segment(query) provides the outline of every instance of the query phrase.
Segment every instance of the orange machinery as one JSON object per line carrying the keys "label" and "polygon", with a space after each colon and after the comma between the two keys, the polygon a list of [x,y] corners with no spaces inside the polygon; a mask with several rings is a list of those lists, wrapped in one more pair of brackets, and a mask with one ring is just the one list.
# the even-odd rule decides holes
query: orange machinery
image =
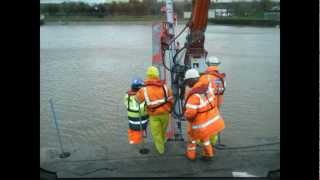
{"label": "orange machinery", "polygon": [[[155,66],[159,68],[161,79],[164,81],[170,81],[173,92],[174,100],[174,105],[172,110],[173,114],[172,122],[176,121],[177,125],[177,128],[169,127],[169,133],[171,137],[174,133],[174,140],[183,140],[182,134],[181,121],[184,121],[183,112],[183,102],[185,87],[183,79],[187,69],[193,68],[197,69],[200,73],[204,71],[206,67],[205,62],[207,52],[204,47],[205,37],[205,31],[207,26],[208,16],[208,12],[210,4],[210,0],[192,0],[192,8],[191,17],[181,32],[176,35],[175,30],[177,27],[177,18],[175,12],[174,14],[173,0],[166,0],[166,5],[160,9],[166,15],[166,21],[158,23],[154,23],[152,27],[153,56],[152,63]],[[188,32],[186,37],[186,41],[182,47],[178,47],[177,38],[187,30]],[[185,53],[183,56],[181,52]]]}

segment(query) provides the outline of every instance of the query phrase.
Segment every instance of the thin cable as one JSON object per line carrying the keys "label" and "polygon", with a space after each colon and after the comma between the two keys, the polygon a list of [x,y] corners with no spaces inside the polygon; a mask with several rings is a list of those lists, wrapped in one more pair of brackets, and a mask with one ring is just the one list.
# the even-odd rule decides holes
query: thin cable
{"label": "thin cable", "polygon": [[173,58],[173,61],[174,65],[177,65],[176,60],[178,54],[188,46],[184,45],[181,49],[178,50]]}
{"label": "thin cable", "polygon": [[163,58],[162,61],[163,65],[167,71],[168,70],[169,72],[173,72],[172,71],[170,68],[169,69],[165,63],[165,58]]}
{"label": "thin cable", "polygon": [[242,149],[253,148],[257,147],[266,146],[280,144],[280,142],[273,142],[275,143],[270,143],[260,144],[247,146],[231,147],[220,148],[216,147],[215,148],[219,150],[233,150]]}
{"label": "thin cable", "polygon": [[189,27],[188,23],[187,23],[184,28],[180,31],[180,33],[171,40],[168,45],[171,45],[183,32]]}

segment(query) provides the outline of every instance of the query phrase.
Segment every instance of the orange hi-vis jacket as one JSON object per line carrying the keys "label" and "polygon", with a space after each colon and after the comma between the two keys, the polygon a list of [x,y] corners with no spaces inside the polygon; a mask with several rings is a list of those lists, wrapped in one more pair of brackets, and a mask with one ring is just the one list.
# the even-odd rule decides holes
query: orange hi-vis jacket
{"label": "orange hi-vis jacket", "polygon": [[211,84],[202,84],[199,80],[191,90],[186,98],[184,115],[190,123],[190,127],[189,134],[192,139],[205,139],[211,136],[216,134],[221,131],[225,128],[224,120],[220,114],[218,109],[214,102],[216,97],[210,89]]}
{"label": "orange hi-vis jacket", "polygon": [[171,112],[171,108],[173,103],[173,98],[171,89],[167,87],[168,86],[159,79],[151,78],[153,79],[146,79],[145,82],[145,87],[143,87],[137,92],[136,96],[136,100],[139,102],[145,101],[147,106],[147,110],[149,115],[159,115],[165,113]]}
{"label": "orange hi-vis jacket", "polygon": [[200,77],[199,81],[203,84],[209,84],[209,82],[211,83],[211,87],[214,92],[216,99],[215,103],[220,107],[223,102],[223,95],[225,88],[225,82],[224,77],[225,79],[225,74],[223,73],[219,73],[218,68],[217,66],[209,66],[202,76]]}

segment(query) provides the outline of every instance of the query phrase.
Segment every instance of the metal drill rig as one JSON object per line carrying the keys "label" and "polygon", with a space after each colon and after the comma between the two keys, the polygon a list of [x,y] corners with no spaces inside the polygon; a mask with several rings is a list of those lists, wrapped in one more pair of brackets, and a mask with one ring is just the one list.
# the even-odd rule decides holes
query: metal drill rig
{"label": "metal drill rig", "polygon": [[[171,87],[173,91],[174,103],[172,110],[172,117],[171,122],[177,125],[172,130],[173,133],[169,133],[169,140],[173,140],[184,141],[181,124],[181,121],[185,121],[183,114],[183,104],[185,91],[184,78],[185,71],[191,68],[197,69],[201,73],[206,69],[205,60],[208,52],[204,49],[205,35],[205,31],[207,26],[208,16],[208,11],[210,4],[210,0],[192,0],[192,8],[191,17],[183,29],[177,35],[175,31],[177,27],[177,17],[174,11],[173,0],[166,0],[165,6],[161,10],[165,13],[166,21],[155,23],[153,25],[153,53],[152,64],[159,68],[161,80],[171,84]],[[187,31],[186,41],[182,47],[177,47],[177,39],[184,31]]]}

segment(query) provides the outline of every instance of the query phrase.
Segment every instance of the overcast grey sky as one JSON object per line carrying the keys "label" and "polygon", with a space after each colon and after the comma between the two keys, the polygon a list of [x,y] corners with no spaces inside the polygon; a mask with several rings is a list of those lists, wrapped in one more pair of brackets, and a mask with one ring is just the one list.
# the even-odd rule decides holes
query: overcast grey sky
{"label": "overcast grey sky", "polygon": [[[116,1],[117,2],[127,2],[130,0],[40,0],[40,3],[61,3],[65,1],[70,2],[80,1],[88,3],[100,3]],[[223,2],[240,1],[253,1],[251,0],[218,0],[218,2]],[[271,0],[274,1],[278,2],[281,0]],[[176,1],[185,1],[183,0],[173,0]],[[166,1],[164,0],[157,0],[160,1]],[[213,0],[215,1],[217,0]]]}

